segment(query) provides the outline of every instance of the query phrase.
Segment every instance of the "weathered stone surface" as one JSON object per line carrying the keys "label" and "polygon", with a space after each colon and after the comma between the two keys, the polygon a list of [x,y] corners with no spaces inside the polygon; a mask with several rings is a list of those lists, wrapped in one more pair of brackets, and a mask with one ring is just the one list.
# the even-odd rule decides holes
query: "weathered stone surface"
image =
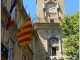
{"label": "weathered stone surface", "polygon": [[[52,39],[56,39],[58,42],[55,47],[56,47],[56,56],[62,57],[60,56],[62,56],[61,51],[62,53],[62,47],[63,49],[62,44],[62,40],[65,38],[60,27],[59,23],[62,22],[63,22],[63,18],[65,14],[64,1],[65,0],[56,0],[58,1],[50,0],[52,1],[48,0],[36,0],[37,10],[37,15],[39,19],[38,18],[38,22],[35,23],[34,26],[37,32],[39,37],[36,45],[36,56],[37,60],[46,60],[48,56],[49,57],[52,56],[52,50],[50,46],[50,40]],[[54,8],[55,10],[54,11],[47,12],[49,11],[45,9],[47,9],[47,4],[50,4],[48,3],[54,4]],[[55,22],[50,22],[50,19],[53,19],[54,21]],[[61,20],[58,18],[59,16],[61,19]],[[55,60],[59,58],[54,58]],[[35,57],[34,60],[36,60]],[[51,12],[52,12],[52,16],[51,13]],[[44,8],[44,12],[43,10]]]}

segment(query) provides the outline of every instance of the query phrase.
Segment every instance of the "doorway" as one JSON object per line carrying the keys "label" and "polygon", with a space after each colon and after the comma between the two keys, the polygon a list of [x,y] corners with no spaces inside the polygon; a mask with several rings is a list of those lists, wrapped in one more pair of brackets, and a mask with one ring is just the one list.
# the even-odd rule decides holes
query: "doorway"
{"label": "doorway", "polygon": [[55,56],[56,56],[56,47],[52,47],[51,51],[52,49],[52,54],[50,55]]}

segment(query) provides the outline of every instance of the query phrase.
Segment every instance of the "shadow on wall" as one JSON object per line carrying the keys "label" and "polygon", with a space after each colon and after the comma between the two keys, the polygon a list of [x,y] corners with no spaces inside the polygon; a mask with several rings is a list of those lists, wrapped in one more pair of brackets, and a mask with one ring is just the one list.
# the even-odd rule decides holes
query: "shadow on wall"
{"label": "shadow on wall", "polygon": [[[37,60],[46,60],[47,57],[50,57],[48,56],[48,51],[46,50],[47,49],[47,41],[46,41],[46,36],[45,36],[46,34],[43,34],[46,33],[45,30],[42,31],[39,30],[37,32],[39,37],[35,44],[36,45],[36,52],[38,53],[36,55]],[[44,33],[43,32],[44,32]]]}
{"label": "shadow on wall", "polygon": [[48,55],[48,53],[45,48],[44,45],[40,39],[39,37],[39,40],[36,41],[36,51],[37,49],[36,53],[37,52],[36,56],[37,60],[46,60],[46,58]]}

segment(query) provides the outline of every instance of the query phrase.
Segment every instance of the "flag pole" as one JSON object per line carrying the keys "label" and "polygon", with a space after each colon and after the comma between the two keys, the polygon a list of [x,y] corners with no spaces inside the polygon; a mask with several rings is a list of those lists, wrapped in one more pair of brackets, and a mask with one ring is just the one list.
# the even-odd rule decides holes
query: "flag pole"
{"label": "flag pole", "polygon": [[28,5],[24,8],[26,9],[28,6]]}
{"label": "flag pole", "polygon": [[[9,42],[11,37],[16,29],[14,28],[11,33],[6,44],[5,44],[6,46]],[[9,59],[10,55],[10,51],[8,54],[8,60],[11,60]],[[14,47],[17,40],[16,38],[16,40],[13,47]],[[21,19],[21,17],[20,20],[18,20],[17,26],[19,22]],[[6,24],[5,23],[5,25],[6,25]],[[10,49],[9,48],[9,50],[10,50]],[[4,51],[3,50],[3,52],[4,52]]]}
{"label": "flag pole", "polygon": [[[9,42],[11,38],[11,37],[16,29],[14,28],[11,33],[8,39],[8,40],[5,44],[5,45],[9,44]],[[21,16],[17,23],[17,26],[18,24],[21,19]],[[5,47],[2,52],[2,55],[3,53],[5,49]],[[9,60],[9,58],[7,59]],[[10,54],[10,53],[9,52],[9,54]]]}
{"label": "flag pole", "polygon": [[[16,40],[13,46],[13,48],[12,46],[9,50],[14,48],[16,44],[16,42],[18,39],[16,37]],[[11,54],[9,51],[8,55],[8,57],[9,55],[8,60],[10,60],[12,59],[9,59],[10,58],[10,54]],[[19,21],[18,19],[17,26],[18,24],[21,19],[21,17]],[[25,10],[27,7],[26,5],[26,7]],[[23,27],[23,24],[22,25]],[[14,27],[14,29],[15,29],[15,28]],[[10,36],[11,38],[11,35]]]}
{"label": "flag pole", "polygon": [[[12,49],[14,48],[14,44],[15,44],[17,40],[15,42],[13,45],[13,46],[10,46],[10,39],[8,39],[10,49],[9,47],[8,58],[8,60],[12,60],[11,56],[12,58],[11,53]],[[12,31],[12,32],[9,38],[11,38],[11,37],[16,29],[14,28]],[[18,19],[17,26],[18,24],[21,19],[21,16],[19,21]]]}
{"label": "flag pole", "polygon": [[[14,28],[12,31],[12,32],[9,38],[8,37],[8,41],[4,44],[7,45],[13,33],[16,29]],[[1,31],[2,29],[6,24],[4,23],[7,21],[2,22],[5,24],[2,24],[2,26]],[[20,23],[21,18],[22,17],[20,17],[16,25],[18,25],[19,21]],[[25,9],[26,9],[28,5],[27,5]],[[9,18],[8,15],[7,18]],[[23,22],[22,26],[24,24]]]}

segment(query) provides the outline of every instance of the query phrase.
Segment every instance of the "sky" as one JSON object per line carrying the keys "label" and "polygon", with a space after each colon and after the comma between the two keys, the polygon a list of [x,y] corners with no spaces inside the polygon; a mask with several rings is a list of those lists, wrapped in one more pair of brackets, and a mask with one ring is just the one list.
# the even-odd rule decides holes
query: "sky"
{"label": "sky", "polygon": [[[69,15],[77,11],[77,10],[79,10],[79,0],[64,0],[65,3],[66,15]],[[30,13],[30,15],[32,19],[33,17],[36,17],[36,0],[23,0],[24,7],[27,13]],[[28,6],[27,5],[28,5]],[[27,6],[27,7],[26,6]]]}

